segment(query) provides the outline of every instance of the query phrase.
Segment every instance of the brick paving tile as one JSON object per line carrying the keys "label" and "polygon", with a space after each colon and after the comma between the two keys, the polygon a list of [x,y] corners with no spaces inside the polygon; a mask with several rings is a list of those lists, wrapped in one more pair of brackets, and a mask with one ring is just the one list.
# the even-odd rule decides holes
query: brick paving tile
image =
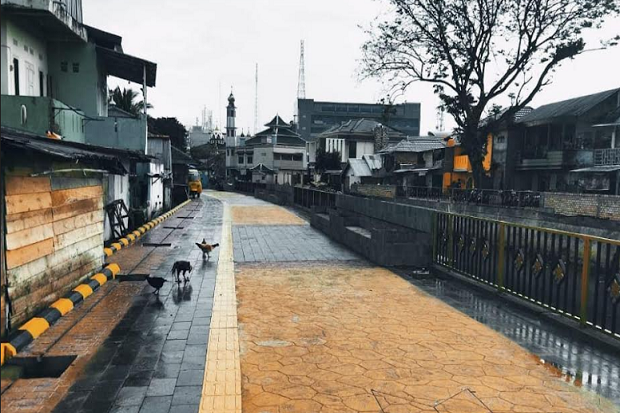
{"label": "brick paving tile", "polygon": [[283,208],[268,204],[265,206],[246,206],[234,205],[231,209],[233,225],[307,225],[307,222],[298,216]]}
{"label": "brick paving tile", "polygon": [[237,267],[238,316],[241,341],[242,397],[244,413],[324,412],[440,412],[444,413],[485,412],[618,412],[609,401],[562,381],[557,372],[542,365],[532,355],[503,336],[437,300],[426,295],[388,270],[352,262],[346,263],[319,263],[310,266],[302,263],[244,264]]}

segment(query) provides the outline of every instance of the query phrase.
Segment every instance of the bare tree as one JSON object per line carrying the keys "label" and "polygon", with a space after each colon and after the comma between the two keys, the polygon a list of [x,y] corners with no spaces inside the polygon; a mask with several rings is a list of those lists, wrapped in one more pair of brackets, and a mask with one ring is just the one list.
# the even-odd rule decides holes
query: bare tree
{"label": "bare tree", "polygon": [[[368,31],[369,38],[363,46],[362,76],[386,77],[394,89],[402,91],[416,81],[430,82],[441,99],[443,108],[456,120],[456,132],[471,162],[475,181],[480,183],[488,133],[505,120],[510,119],[532,99],[551,79],[554,71],[560,63],[585,51],[584,30],[599,28],[606,19],[619,13],[619,0],[388,0],[394,8],[389,16]],[[510,107],[500,113],[495,100],[502,97],[511,99]],[[602,41],[604,46],[616,45],[619,37]],[[497,115],[486,118],[490,114]]]}

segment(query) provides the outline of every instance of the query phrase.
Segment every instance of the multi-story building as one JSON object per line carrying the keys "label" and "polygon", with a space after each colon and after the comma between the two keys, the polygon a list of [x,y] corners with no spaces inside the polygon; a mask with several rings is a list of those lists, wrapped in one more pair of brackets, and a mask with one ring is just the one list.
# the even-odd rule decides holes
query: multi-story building
{"label": "multi-story building", "polygon": [[236,146],[227,145],[227,166],[228,176],[240,180],[265,183],[288,184],[300,183],[306,167],[305,157],[306,143],[293,129],[291,124],[284,121],[280,116],[276,115],[270,122],[264,125],[268,128],[258,133],[254,137],[238,138]]}
{"label": "multi-story building", "polygon": [[[146,113],[136,114],[127,113],[109,104],[108,91],[108,75],[141,85],[145,103],[148,88],[155,86],[157,65],[153,63],[124,53],[120,36],[83,24],[81,0],[2,0],[1,40],[2,48],[0,69],[1,87],[1,110],[2,126],[42,136],[49,136],[63,140],[105,147],[122,148],[148,154],[148,133]],[[151,162],[138,164],[132,174],[133,186],[144,188],[146,200],[142,205],[128,205],[128,207],[144,209],[146,219],[160,212],[164,207],[162,179],[154,179],[150,176],[164,176],[164,164],[153,157]]]}
{"label": "multi-story building", "polygon": [[374,120],[362,118],[347,121],[333,127],[318,135],[317,140],[317,149],[320,148],[327,152],[339,152],[341,159],[341,163],[345,164],[350,159],[362,159],[363,155],[372,155],[388,146],[389,144],[398,142],[404,138],[404,134],[390,127],[388,127]]}
{"label": "multi-story building", "polygon": [[515,145],[517,156],[515,164],[515,189],[527,189],[543,191],[582,191],[619,194],[620,156],[620,141],[619,137],[620,123],[620,88],[594,94],[575,98],[542,106],[522,117],[516,122],[521,132]]}
{"label": "multi-story building", "polygon": [[297,117],[296,122],[298,126],[297,131],[307,143],[308,162],[315,163],[316,141],[319,135],[333,127],[349,121],[362,119],[373,120],[395,129],[408,136],[418,136],[420,132],[420,115],[421,105],[417,103],[405,103],[388,106],[383,104],[355,103],[316,101],[312,99],[297,99]]}

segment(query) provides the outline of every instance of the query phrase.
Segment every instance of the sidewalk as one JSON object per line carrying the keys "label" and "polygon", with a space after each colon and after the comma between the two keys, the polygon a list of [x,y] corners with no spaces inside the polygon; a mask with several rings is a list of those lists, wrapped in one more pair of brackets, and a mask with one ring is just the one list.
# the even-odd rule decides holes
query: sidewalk
{"label": "sidewalk", "polygon": [[[153,289],[144,281],[122,281],[123,277],[107,283],[87,301],[61,320],[40,337],[19,356],[48,355],[78,355],[76,360],[59,379],[20,379],[13,383],[3,381],[3,388],[10,386],[2,395],[2,412],[28,413],[56,411],[60,413],[103,412],[197,412],[200,400],[218,256],[218,249],[213,253],[210,261],[203,261],[201,253],[194,244],[205,238],[213,242],[220,241],[222,210],[220,201],[204,197],[185,206],[172,217],[149,232],[134,245],[124,249],[107,259],[119,263],[123,275],[149,274],[169,279],[158,297],[152,294]],[[190,284],[177,288],[169,272],[175,260],[190,260],[194,267]],[[171,246],[143,246],[147,243],[169,243]]]}
{"label": "sidewalk", "polygon": [[[243,413],[382,412],[617,412],[618,408],[603,398],[562,381],[559,372],[539,364],[539,359],[503,336],[426,294],[386,269],[376,267],[349,253],[330,254],[343,247],[335,245],[309,226],[296,223],[287,210],[280,208],[279,219],[272,206],[247,206],[247,198],[238,195],[227,200],[232,205],[241,360]],[[267,223],[259,220],[264,208],[270,208]]]}

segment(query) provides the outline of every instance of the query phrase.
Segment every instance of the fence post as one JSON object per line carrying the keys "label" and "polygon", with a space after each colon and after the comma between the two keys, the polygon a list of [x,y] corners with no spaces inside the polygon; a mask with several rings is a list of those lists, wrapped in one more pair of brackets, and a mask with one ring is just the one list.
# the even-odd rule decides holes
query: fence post
{"label": "fence post", "polygon": [[454,243],[454,227],[453,229],[454,221],[454,216],[452,215],[448,215],[448,263],[451,268],[454,264],[453,260],[454,246],[453,241]]}
{"label": "fence post", "polygon": [[497,278],[497,287],[500,292],[504,290],[505,280],[505,247],[506,239],[505,235],[506,231],[505,224],[503,223],[499,223],[499,236],[497,248],[498,248],[498,262],[497,269],[498,273]]}
{"label": "fence post", "polygon": [[431,224],[432,226],[431,230],[432,240],[432,258],[431,262],[433,263],[436,262],[437,256],[437,250],[438,220],[438,215],[436,211],[435,210],[432,214]]}
{"label": "fence post", "polygon": [[581,326],[585,326],[587,322],[587,307],[589,284],[589,271],[590,267],[591,247],[591,241],[589,237],[584,237],[584,244],[583,263],[581,281],[581,297],[580,320]]}

